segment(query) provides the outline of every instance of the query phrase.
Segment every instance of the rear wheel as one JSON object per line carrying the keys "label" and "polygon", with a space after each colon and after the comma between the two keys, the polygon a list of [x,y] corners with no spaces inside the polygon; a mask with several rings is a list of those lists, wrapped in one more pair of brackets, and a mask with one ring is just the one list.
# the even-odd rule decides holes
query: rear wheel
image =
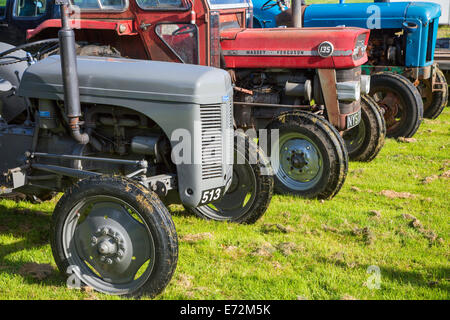
{"label": "rear wheel", "polygon": [[189,212],[193,213],[202,218],[221,221],[226,221],[249,224],[256,222],[266,211],[270,203],[273,192],[273,172],[267,157],[258,146],[245,135],[236,131],[235,135],[234,154],[233,176],[231,185],[222,199],[213,203],[195,208],[186,208]]}
{"label": "rear wheel", "polygon": [[376,102],[369,96],[366,95],[361,97],[361,121],[359,125],[345,132],[343,137],[350,159],[356,161],[370,161],[374,159],[382,148],[384,144],[386,133],[386,125],[382,114]]}
{"label": "rear wheel", "polygon": [[308,198],[330,199],[339,191],[345,180],[348,168],[348,155],[342,139],[332,125],[324,119],[314,114],[302,111],[285,113],[281,115],[269,125],[268,130],[279,130],[279,142],[272,141],[271,153],[278,151],[278,157],[271,156],[272,166],[275,172],[275,192],[286,193]]}
{"label": "rear wheel", "polygon": [[448,85],[444,74],[440,69],[436,69],[436,77],[437,87],[438,91],[432,91],[432,83],[431,79],[421,80],[418,89],[421,94],[423,102],[424,108],[424,117],[430,119],[434,119],[438,117],[447,105],[448,101]]}
{"label": "rear wheel", "polygon": [[423,104],[422,99],[416,87],[405,77],[401,75],[386,72],[371,75],[371,85],[370,96],[376,101],[380,108],[384,109],[384,117],[386,124],[387,137],[397,138],[398,137],[412,137],[418,129],[421,123],[423,116]]}
{"label": "rear wheel", "polygon": [[175,227],[167,210],[157,196],[131,180],[120,177],[103,176],[82,180],[67,190],[58,203],[53,214],[51,244],[54,257],[60,271],[74,273],[82,283],[104,293],[120,295],[145,295],[154,296],[160,293],[170,281],[177,264],[178,246]]}

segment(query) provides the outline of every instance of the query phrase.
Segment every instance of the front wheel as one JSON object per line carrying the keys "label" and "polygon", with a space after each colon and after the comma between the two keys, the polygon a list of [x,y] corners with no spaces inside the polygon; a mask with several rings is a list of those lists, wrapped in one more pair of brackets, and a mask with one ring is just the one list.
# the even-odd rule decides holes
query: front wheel
{"label": "front wheel", "polygon": [[273,172],[267,157],[257,145],[247,136],[237,131],[235,133],[233,175],[231,185],[221,200],[214,202],[210,204],[194,208],[190,208],[186,207],[186,210],[202,218],[211,220],[235,222],[239,223],[248,224],[255,223],[266,211],[270,203],[273,192]]}
{"label": "front wheel", "polygon": [[383,115],[377,104],[370,96],[365,95],[361,97],[361,122],[356,127],[344,132],[343,137],[350,159],[356,161],[370,161],[374,159],[382,148],[384,144],[386,133],[386,127]]}
{"label": "front wheel", "polygon": [[[272,141],[271,148],[271,160],[275,175],[275,191],[282,194],[286,193],[308,198],[328,199],[334,197],[340,189],[345,180],[348,168],[348,155],[342,139],[332,125],[324,119],[312,113],[299,111],[282,114],[267,127],[271,130],[278,130],[279,141]],[[278,158],[273,153],[278,151]]]}
{"label": "front wheel", "polygon": [[61,272],[73,273],[81,283],[101,292],[118,295],[147,295],[152,297],[160,293],[168,284],[176,267],[178,255],[178,243],[174,224],[167,210],[156,195],[131,180],[120,177],[103,176],[82,180],[71,187],[56,204],[52,222],[51,245],[56,264]]}
{"label": "front wheel", "polygon": [[423,102],[418,90],[407,78],[401,75],[387,72],[371,75],[371,85],[370,96],[376,101],[380,108],[384,109],[384,115],[387,131],[387,137],[393,138],[404,137],[412,137],[418,129],[421,123],[423,116]]}

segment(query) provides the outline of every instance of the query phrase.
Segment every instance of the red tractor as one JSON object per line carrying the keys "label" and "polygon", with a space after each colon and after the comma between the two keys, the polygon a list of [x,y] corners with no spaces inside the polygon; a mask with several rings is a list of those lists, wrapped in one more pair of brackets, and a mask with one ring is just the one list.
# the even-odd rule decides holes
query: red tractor
{"label": "red tractor", "polygon": [[[324,199],[333,197],[340,189],[345,179],[348,166],[348,158],[367,162],[375,157],[383,145],[386,130],[384,120],[375,102],[365,94],[370,90],[369,78],[361,75],[361,65],[367,61],[366,48],[370,31],[359,28],[293,28],[251,29],[252,7],[250,0],[73,0],[73,20],[80,55],[107,55],[204,65],[224,68],[231,74],[235,89],[234,106],[235,127],[246,130],[254,129],[261,141],[262,129],[267,129],[272,165],[275,171],[275,189],[279,192]],[[60,19],[49,19],[27,33],[28,41],[54,38],[60,26]],[[217,214],[214,207],[195,209],[196,213],[205,216]],[[236,187],[245,187],[235,182]]]}

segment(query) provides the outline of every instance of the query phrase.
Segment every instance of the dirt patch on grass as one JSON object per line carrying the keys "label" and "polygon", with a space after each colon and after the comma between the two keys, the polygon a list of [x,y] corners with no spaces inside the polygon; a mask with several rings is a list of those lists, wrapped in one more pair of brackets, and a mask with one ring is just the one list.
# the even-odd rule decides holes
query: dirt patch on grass
{"label": "dirt patch on grass", "polygon": [[23,276],[30,276],[35,279],[40,280],[42,280],[46,278],[51,275],[54,271],[54,267],[49,264],[29,263],[25,263],[19,270],[19,274]]}
{"label": "dirt patch on grass", "polygon": [[437,242],[442,244],[443,243],[443,239],[439,237],[438,236],[433,230],[427,229],[425,228],[419,219],[410,214],[401,214],[402,218],[409,221],[408,225],[414,229],[422,235],[422,236],[428,240],[430,245],[431,245]]}
{"label": "dirt patch on grass", "polygon": [[375,218],[380,219],[382,218],[381,212],[377,210],[370,210],[369,213],[369,215]]}
{"label": "dirt patch on grass", "polygon": [[399,137],[398,136],[397,141],[404,143],[412,143],[417,142],[417,139],[413,138]]}
{"label": "dirt patch on grass", "polygon": [[391,190],[383,190],[379,192],[379,196],[380,195],[393,199],[413,199],[417,197],[417,195],[412,194],[408,192],[399,192]]}
{"label": "dirt patch on grass", "polygon": [[181,237],[180,240],[180,241],[190,243],[194,243],[202,240],[209,239],[213,239],[213,234],[208,232],[204,233],[192,234],[187,234]]}
{"label": "dirt patch on grass", "polygon": [[279,243],[277,246],[277,248],[283,255],[288,256],[298,251],[301,251],[302,248],[296,244],[292,242],[282,242],[284,243]]}
{"label": "dirt patch on grass", "polygon": [[376,238],[374,233],[369,227],[359,228],[358,229],[357,227],[352,230],[353,235],[357,236],[362,237],[362,239],[366,245],[370,245],[373,244]]}
{"label": "dirt patch on grass", "polygon": [[287,226],[280,224],[264,224],[261,228],[261,230],[262,232],[267,234],[268,233],[276,232],[287,233],[295,232],[295,229],[291,226],[287,225]]}
{"label": "dirt patch on grass", "polygon": [[268,242],[264,242],[258,245],[257,246],[257,247],[252,250],[251,255],[258,256],[267,257],[271,257],[276,250],[276,248],[270,243]]}

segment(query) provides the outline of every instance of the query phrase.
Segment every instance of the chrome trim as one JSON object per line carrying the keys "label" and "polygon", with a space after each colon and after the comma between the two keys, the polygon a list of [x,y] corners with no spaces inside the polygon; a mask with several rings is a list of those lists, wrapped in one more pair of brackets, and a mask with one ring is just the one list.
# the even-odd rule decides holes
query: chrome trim
{"label": "chrome trim", "polygon": [[[224,50],[222,51],[225,56],[320,56],[316,50],[313,51],[309,50]],[[331,56],[347,56],[352,55],[353,51],[349,50],[344,51],[342,50],[335,50]]]}
{"label": "chrome trim", "polygon": [[361,81],[347,81],[345,82],[337,82],[336,84],[336,88],[339,102],[340,101],[356,101],[360,100],[361,91],[360,82]]}
{"label": "chrome trim", "polygon": [[361,93],[364,94],[368,94],[370,91],[370,75],[361,75],[360,81],[361,83]]}

